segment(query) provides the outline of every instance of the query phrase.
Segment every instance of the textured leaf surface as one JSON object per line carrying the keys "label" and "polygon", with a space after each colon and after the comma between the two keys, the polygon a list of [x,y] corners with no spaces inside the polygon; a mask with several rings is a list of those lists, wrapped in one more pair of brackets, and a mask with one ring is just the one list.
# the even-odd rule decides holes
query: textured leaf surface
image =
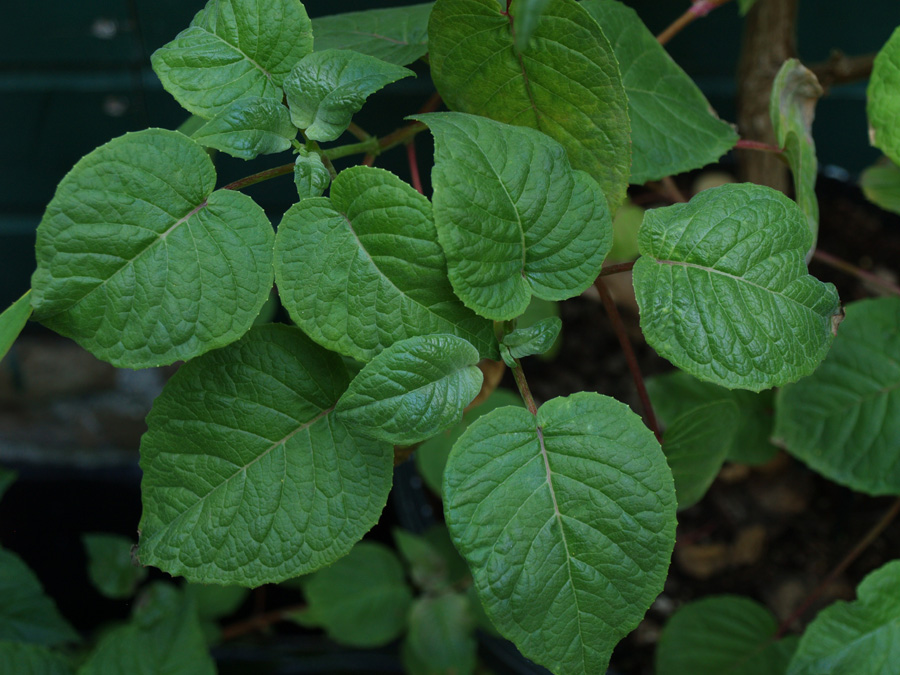
{"label": "textured leaf surface", "polygon": [[788,668],[788,675],[851,675],[862,672],[868,675],[892,675],[900,662],[900,561],[895,560],[886,564],[863,579],[857,590],[857,600],[850,603],[839,601],[821,611],[807,628],[800,640],[799,646]]}
{"label": "textured leaf surface", "polygon": [[872,145],[880,149],[896,164],[900,164],[900,125],[896,122],[900,116],[900,27],[897,27],[875,59],[867,91],[867,111],[870,128],[870,138]]}
{"label": "textured leaf surface", "polygon": [[319,153],[307,151],[305,148],[301,148],[295,161],[294,180],[300,199],[321,196],[331,183],[330,173],[323,163]]}
{"label": "textured leaf surface", "polygon": [[734,146],[739,138],[733,128],[715,115],[705,97],[687,74],[675,63],[638,16],[634,10],[615,0],[588,0],[580,4],[597,21],[611,44],[619,64],[623,84],[628,100],[628,110],[631,123],[632,150],[631,183],[638,184],[701,167],[714,162]]}
{"label": "textured leaf surface", "polygon": [[885,162],[874,165],[866,169],[860,176],[860,186],[867,199],[880,207],[893,213],[900,214],[900,169],[897,165],[885,160]]}
{"label": "textured leaf surface", "polygon": [[31,301],[30,290],[0,314],[0,360],[4,357],[24,327],[32,313]]}
{"label": "textured leaf surface", "polygon": [[356,647],[373,647],[385,645],[401,635],[407,624],[407,614],[412,598],[412,593],[406,582],[402,565],[394,553],[384,545],[371,542],[363,542],[356,545],[348,555],[302,582],[308,606],[305,611],[294,617],[307,627],[322,627],[335,642]]}
{"label": "textured leaf surface", "polygon": [[641,255],[633,270],[635,291],[641,314],[641,327],[650,346],[678,367],[699,378],[731,388],[742,388],[756,391],[786,384],[811,373],[825,356],[833,338],[833,318],[838,311],[838,297],[833,285],[822,283],[807,273],[804,257],[813,240],[805,218],[795,203],[773,189],[742,183],[703,191],[689,202],[646,212],[639,238]]}
{"label": "textured leaf surface", "polygon": [[74,671],[64,656],[42,645],[28,644],[13,642],[0,641],[0,672],[21,675],[72,675]]}
{"label": "textured leaf surface", "polygon": [[[628,103],[613,50],[596,21],[574,0],[549,0],[525,50],[516,50],[511,23],[496,0],[437,0],[429,21],[429,56],[433,78],[440,94],[451,110],[490,117],[502,122],[525,126],[544,132],[565,147],[574,168],[588,172],[600,184],[613,212],[624,199],[631,163],[631,148]],[[510,7],[514,15],[520,1]]]}
{"label": "textured leaf surface", "polygon": [[481,315],[496,320],[516,318],[526,310],[532,295],[549,300],[562,300],[579,294],[593,282],[612,243],[611,221],[605,200],[595,181],[582,171],[573,171],[562,145],[531,129],[510,126],[480,117],[455,113],[438,113],[418,117],[430,127],[436,140],[435,166],[432,174],[434,215],[439,238],[447,258],[450,282],[461,301]]}
{"label": "textured leaf surface", "polygon": [[778,144],[782,147],[792,171],[797,202],[806,216],[813,238],[813,247],[818,233],[819,210],[815,190],[818,168],[814,142],[811,131],[816,103],[824,92],[815,75],[795,59],[789,59],[782,65],[773,83],[770,100],[770,116]]}
{"label": "textured leaf surface", "polygon": [[792,454],[831,480],[869,494],[900,494],[900,465],[896,460],[900,439],[900,298],[891,297],[850,303],[831,352],[813,375],[783,389],[777,397],[775,436]]}
{"label": "textured leaf surface", "polygon": [[514,34],[514,43],[516,51],[521,52],[527,48],[531,37],[549,0],[518,0],[512,12],[513,22],[511,29]]}
{"label": "textured leaf surface", "polygon": [[139,585],[147,576],[147,569],[138,565],[132,561],[131,551],[134,543],[131,539],[120,535],[99,533],[83,535],[83,539],[88,561],[88,573],[92,583],[104,596],[111,598],[127,598],[132,596]]}
{"label": "textured leaf surface", "polygon": [[448,279],[446,261],[438,241],[429,201],[390,172],[366,167],[354,167],[339,173],[328,198],[306,200],[288,210],[280,224],[276,245],[276,272],[280,296],[292,319],[314,340],[334,350],[366,362],[393,342],[418,335],[449,332],[470,341],[484,357],[497,357],[497,347],[492,324],[465,307],[454,294]]}
{"label": "textured leaf surface", "polygon": [[501,352],[507,365],[511,367],[515,366],[515,359],[545,353],[553,347],[561,331],[562,323],[558,317],[547,317],[526,328],[517,329],[504,336],[501,342]]}
{"label": "textured leaf surface", "polygon": [[737,596],[714,596],[686,604],[671,617],[661,634],[656,656],[657,675],[762,675],[783,675],[796,645],[795,637],[772,642],[777,629],[777,621],[767,608],[748,598]]}
{"label": "textured leaf surface", "polygon": [[197,13],[189,27],[151,56],[152,66],[167,91],[188,111],[209,118],[240,98],[257,96],[281,102],[283,96],[281,85],[293,66],[313,49],[312,25],[300,0],[209,0],[204,9]]}
{"label": "textured leaf surface", "polygon": [[336,410],[339,418],[365,435],[394,444],[407,445],[422,441],[450,427],[460,420],[464,409],[479,393],[483,379],[482,371],[478,368],[479,354],[471,344],[460,338],[445,333],[409,338],[393,344],[372,359],[355,378],[337,403]]}
{"label": "textured leaf surface", "polygon": [[470,675],[475,671],[477,644],[474,634],[474,621],[471,614],[468,597],[462,594],[450,593],[432,597],[423,596],[415,600],[410,611],[409,631],[402,647],[401,655],[410,675]]}
{"label": "textured leaf surface", "polygon": [[143,513],[139,553],[141,561],[197,582],[252,586],[279,581],[320,568],[343,556],[379,518],[391,485],[392,447],[356,437],[332,414],[336,401],[347,386],[347,373],[339,357],[315,345],[296,328],[272,324],[255,328],[239,342],[184,364],[155,401],[141,447]]}
{"label": "textured leaf surface", "polygon": [[537,419],[525,409],[501,408],[477,420],[455,444],[444,475],[445,516],[455,544],[468,561],[485,610],[497,628],[527,656],[558,674],[604,672],[614,645],[637,625],[652,601],[661,590],[674,543],[675,497],[671,473],[652,433],[624,404],[598,394],[581,393],[547,402],[538,411]]}
{"label": "textured leaf surface", "polygon": [[4,598],[0,604],[0,640],[41,644],[52,646],[79,641],[78,635],[60,614],[51,598],[45,594],[38,579],[23,561],[14,553],[0,548],[0,597]]}
{"label": "textured leaf surface", "polygon": [[247,160],[252,159],[261,154],[282,152],[291,148],[291,140],[297,136],[297,130],[291,122],[289,112],[280,101],[268,98],[254,97],[245,97],[238,100],[224,108],[211,119],[191,134],[191,138],[204,146],[214,148],[236,157]]}
{"label": "textured leaf surface", "polygon": [[138,368],[173,363],[230,343],[247,331],[269,295],[273,279],[272,256],[275,235],[262,209],[246,196],[230,190],[213,191],[217,174],[204,148],[177,132],[153,129],[121,136],[83,157],[60,184],[37,231],[37,269],[32,279],[34,318],[61,334],[74,339],[94,355],[120,367]]}
{"label": "textured leaf surface", "polygon": [[319,51],[327,49],[348,49],[375,57],[387,62],[402,66],[414,62],[427,52],[427,25],[433,2],[418,5],[367,10],[317,18],[312,21],[315,39],[315,49]]}

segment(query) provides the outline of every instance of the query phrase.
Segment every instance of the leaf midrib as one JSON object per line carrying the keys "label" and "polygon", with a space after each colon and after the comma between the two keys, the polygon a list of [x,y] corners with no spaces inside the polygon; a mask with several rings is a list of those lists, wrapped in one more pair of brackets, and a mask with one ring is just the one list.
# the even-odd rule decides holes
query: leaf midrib
{"label": "leaf midrib", "polygon": [[201,27],[202,30],[236,51],[242,57],[249,62],[263,74],[268,80],[272,81],[273,75],[266,70],[255,60],[243,51],[240,47],[229,42],[224,38],[216,33]]}

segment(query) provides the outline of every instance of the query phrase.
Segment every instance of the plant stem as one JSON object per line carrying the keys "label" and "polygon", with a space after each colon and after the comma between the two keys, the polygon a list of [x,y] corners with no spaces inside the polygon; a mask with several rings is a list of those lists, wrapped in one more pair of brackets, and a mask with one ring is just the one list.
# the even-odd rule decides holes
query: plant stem
{"label": "plant stem", "polygon": [[890,282],[860,268],[846,261],[819,249],[815,249],[813,253],[813,259],[817,260],[833,268],[837,269],[853,276],[862,281],[876,285],[893,294],[900,296],[900,287]]}
{"label": "plant stem", "polygon": [[370,139],[373,136],[367,132],[354,122],[350,122],[347,131],[361,141],[365,141]]}
{"label": "plant stem", "polygon": [[665,176],[661,181],[664,191],[674,202],[683,203],[687,202],[687,199],[677,186],[673,179],[669,176]]}
{"label": "plant stem", "polygon": [[267,612],[223,627],[221,633],[222,640],[225,641],[235,639],[244,635],[264,629],[274,624],[284,620],[288,620],[291,615],[305,609],[306,604],[299,604]]}
{"label": "plant stem", "polygon": [[622,263],[610,265],[603,268],[597,278],[601,277],[608,276],[624,272],[632,271],[636,261],[632,261],[630,262]]}
{"label": "plant stem", "polygon": [[375,152],[379,151],[378,139],[375,137],[370,137],[358,143],[348,144],[320,151],[323,156],[331,160],[338,159],[349,155]]}
{"label": "plant stem", "polygon": [[662,436],[644,381],[638,362],[617,307],[601,277],[597,277],[594,284],[600,294],[603,304],[612,323],[621,347],[623,351],[643,408],[647,425],[653,432],[660,444],[662,444]]}
{"label": "plant stem", "polygon": [[411,138],[407,144],[407,155],[411,176],[411,184],[419,193],[424,195],[415,148],[415,139]]}
{"label": "plant stem", "polygon": [[730,0],[696,0],[688,10],[687,10],[671,24],[661,33],[657,36],[657,40],[661,45],[665,45],[669,41],[684,28],[698,18],[704,17],[714,9],[728,2]]}
{"label": "plant stem", "polygon": [[225,185],[220,189],[236,190],[240,190],[255,184],[261,182],[280,176],[292,173],[294,169],[294,163],[290,163],[281,166],[259,172]]}
{"label": "plant stem", "polygon": [[735,146],[736,149],[758,150],[778,154],[782,154],[783,150],[775,146],[762,142],[743,139],[739,139]]}
{"label": "plant stem", "polygon": [[526,379],[524,373],[520,360],[516,357],[515,362],[516,366],[512,370],[519,391],[528,409],[533,415],[537,416],[537,408]]}

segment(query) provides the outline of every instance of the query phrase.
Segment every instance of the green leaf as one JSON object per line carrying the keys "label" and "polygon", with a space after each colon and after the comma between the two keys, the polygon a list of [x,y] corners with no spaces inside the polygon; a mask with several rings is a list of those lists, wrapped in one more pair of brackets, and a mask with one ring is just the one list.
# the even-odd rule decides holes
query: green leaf
{"label": "green leaf", "polygon": [[778,144],[783,149],[793,175],[796,200],[806,217],[813,236],[813,248],[818,232],[819,210],[815,190],[818,168],[815,147],[811,132],[816,102],[825,93],[815,75],[796,59],[788,59],[781,67],[774,81],[770,97],[770,116]]}
{"label": "green leaf", "polygon": [[348,380],[341,358],[314,344],[296,328],[273,324],[253,328],[241,341],[188,362],[174,375],[154,404],[141,446],[143,512],[139,553],[141,561],[196,582],[252,586],[284,580],[328,565],[345,554],[379,518],[391,485],[393,455],[391,446],[359,438],[331,413]]}
{"label": "green leaf", "polygon": [[614,645],[635,627],[662,588],[674,543],[676,502],[671,472],[652,433],[624,404],[597,394],[584,392],[546,402],[535,417],[525,409],[500,408],[474,422],[453,448],[444,475],[445,516],[453,541],[469,563],[480,598],[489,617],[503,635],[514,642],[523,654],[560,675],[604,672]]}
{"label": "green leaf", "polygon": [[87,553],[88,563],[88,573],[92,583],[102,595],[113,599],[129,598],[134,594],[140,583],[147,577],[147,570],[133,562],[131,553],[134,542],[125,536],[98,533],[82,535],[82,539]]}
{"label": "green leaf", "polygon": [[412,598],[412,593],[405,580],[402,564],[390,549],[383,545],[372,542],[361,542],[354,547],[347,556],[304,580],[304,591],[308,604],[306,610],[293,617],[305,627],[323,627],[330,638],[341,644],[362,648],[382,646],[398,638],[406,628],[408,611]]}
{"label": "green leaf", "polygon": [[612,45],[621,73],[622,82],[628,99],[628,111],[631,122],[632,154],[631,183],[640,184],[714,163],[737,143],[738,136],[732,127],[717,117],[700,90],[687,74],[676,64],[632,9],[614,0],[585,0],[581,5],[599,24]]}
{"label": "green leaf", "polygon": [[427,26],[433,2],[417,5],[367,10],[317,18],[312,20],[316,52],[328,49],[348,49],[375,57],[387,62],[402,66],[414,62],[427,53]]}
{"label": "green leaf", "polygon": [[18,477],[18,473],[16,471],[10,470],[0,465],[0,499],[2,497],[11,485],[15,482]]}
{"label": "green leaf", "polygon": [[515,359],[545,353],[553,347],[561,331],[562,323],[558,317],[548,317],[537,322],[529,327],[515,330],[504,336],[501,342],[501,352],[507,365],[515,368]]}
{"label": "green leaf", "polygon": [[450,333],[470,341],[483,356],[497,358],[497,345],[491,322],[475,315],[457,299],[447,278],[446,260],[440,247],[429,200],[388,171],[366,167],[353,167],[341,172],[332,186],[330,198],[308,199],[290,208],[280,224],[276,245],[276,276],[282,300],[292,319],[316,341],[334,350],[366,362],[394,342],[418,335]]}
{"label": "green leaf", "polygon": [[793,455],[833,481],[871,495],[900,495],[900,465],[896,460],[896,452],[900,442],[900,298],[892,297],[855,302],[847,306],[846,315],[832,349],[822,364],[813,375],[780,391],[776,401],[775,438]]}
{"label": "green leaf", "polygon": [[409,617],[409,630],[400,653],[409,675],[470,675],[476,670],[477,642],[474,635],[474,620],[471,614],[469,599],[466,595],[451,593],[432,597],[424,596],[414,600]]}
{"label": "green leaf", "polygon": [[280,102],[269,98],[253,97],[245,97],[238,100],[222,109],[210,120],[191,134],[191,138],[202,145],[220,150],[230,155],[246,160],[252,159],[259,155],[282,152],[291,148],[291,140],[296,138],[297,130],[292,124],[288,110]]}
{"label": "green leaf", "polygon": [[869,132],[871,144],[880,149],[894,164],[900,164],[900,126],[896,123],[900,112],[900,26],[892,34],[875,59],[867,91],[867,111],[870,128]]}
{"label": "green leaf", "polygon": [[860,176],[860,186],[867,199],[883,209],[900,215],[900,168],[885,158],[880,162],[867,168]]}
{"label": "green leaf", "polygon": [[734,432],[728,445],[725,458],[730,461],[754,465],[762,464],[772,459],[778,449],[770,443],[774,420],[774,396],[772,390],[758,393],[740,390],[729,390],[714,384],[701,381],[681,371],[674,371],[665,375],[649,378],[646,383],[657,417],[665,424],[671,424],[679,417],[691,411],[718,401],[730,401],[735,405],[738,415],[734,422]]}
{"label": "green leaf", "polygon": [[305,148],[301,148],[295,161],[294,180],[300,200],[308,198],[321,196],[331,183],[331,175],[325,166],[319,153],[307,151]]}
{"label": "green leaf", "polygon": [[853,675],[860,672],[869,675],[892,675],[900,662],[900,561],[893,560],[866,576],[857,588],[857,600],[853,602],[838,601],[821,611],[805,631],[787,671],[788,675]]}
{"label": "green leaf", "polygon": [[185,590],[188,596],[193,600],[198,616],[203,620],[215,620],[227,617],[235,613],[241,606],[249,595],[249,589],[238,586],[222,586],[198,584],[186,584]]}
{"label": "green leaf", "polygon": [[448,566],[445,557],[426,538],[395,527],[392,532],[396,546],[410,567],[410,578],[416,586],[426,592],[435,592],[447,588],[450,583]]}
{"label": "green leaf", "polygon": [[33,317],[59,333],[72,338],[96,356],[120,367],[138,368],[161,365],[187,359],[232,342],[248,330],[269,295],[273,279],[272,257],[274,233],[262,209],[247,196],[231,190],[213,191],[217,175],[204,148],[178,132],[150,129],[116,138],[82,158],[60,184],[37,231],[36,253],[38,266],[32,280]]}
{"label": "green leaf", "polygon": [[662,356],[697,378],[729,387],[758,391],[792,382],[814,371],[831,345],[839,300],[832,284],[824,284],[807,273],[804,257],[813,240],[804,216],[795,203],[773,189],[750,184],[736,184],[702,191],[689,202],[646,212],[639,239],[641,254],[633,270],[635,293],[641,314],[641,326],[648,343]]}
{"label": "green leaf", "polygon": [[436,139],[435,166],[432,174],[435,225],[447,260],[450,282],[463,303],[481,315],[494,320],[512,319],[525,312],[532,295],[549,300],[562,300],[579,294],[594,282],[612,242],[611,220],[605,200],[595,181],[582,171],[572,171],[564,148],[545,135],[526,128],[510,126],[479,117],[454,113],[438,113],[415,117],[427,123]]}
{"label": "green leaf", "polygon": [[395,343],[373,358],[355,378],[337,403],[336,412],[340,420],[367,436],[397,445],[408,445],[422,441],[448,428],[460,420],[464,409],[479,393],[483,379],[482,371],[477,367],[480,355],[470,343],[453,335],[436,334],[409,338]]}
{"label": "green leaf", "polygon": [[0,672],[21,675],[73,675],[74,671],[64,656],[42,645],[0,641]]}
{"label": "green leaf", "polygon": [[185,594],[170,584],[157,583],[138,600],[135,615],[130,622],[106,633],[83,666],[78,670],[78,675],[115,675],[123,673],[165,673],[169,675],[214,675],[216,668],[208,650],[193,603]]}
{"label": "green leaf", "polygon": [[312,25],[300,0],[209,0],[204,9],[197,13],[189,27],[151,56],[152,66],[166,90],[187,110],[206,118],[212,117],[238,99],[250,96],[268,98],[280,103],[283,96],[281,85],[293,66],[313,49]]}
{"label": "green leaf", "polygon": [[739,11],[741,16],[745,16],[748,12],[753,6],[757,0],[738,0]]}
{"label": "green leaf", "polygon": [[548,0],[518,0],[510,10],[512,17],[510,29],[514,36],[514,45],[517,52],[522,52],[526,50],[533,34],[548,3]]}
{"label": "green leaf", "polygon": [[32,313],[31,298],[31,289],[18,300],[0,314],[0,360],[5,356],[24,327]]}
{"label": "green leaf", "polygon": [[[429,57],[435,86],[451,110],[489,117],[502,122],[526,126],[546,133],[564,146],[574,168],[586,171],[600,184],[613,212],[624,199],[631,163],[631,148],[628,103],[613,50],[598,24],[575,0],[549,0],[525,50],[516,50],[511,23],[498,0],[437,0],[429,21]],[[512,3],[513,14],[521,0]]]}
{"label": "green leaf", "polygon": [[700,501],[717,475],[726,457],[734,435],[738,418],[738,408],[732,400],[722,399],[694,409],[675,419],[666,431],[663,442],[663,449],[674,477],[678,508],[685,509]]}
{"label": "green leaf", "polygon": [[773,641],[778,627],[777,622],[767,608],[748,598],[738,596],[725,595],[710,597],[686,604],[670,618],[661,635],[656,655],[656,675],[762,675],[783,675],[796,645],[796,638]]}
{"label": "green leaf", "polygon": [[46,595],[37,577],[16,554],[0,548],[0,597],[4,598],[0,604],[0,640],[41,644],[51,646],[80,641],[79,636],[60,614],[51,598]]}
{"label": "green leaf", "polygon": [[337,49],[329,49],[308,54],[296,64],[284,82],[284,89],[293,123],[305,131],[307,138],[318,141],[329,141],[337,139],[347,128],[354,114],[362,108],[367,97],[389,84],[415,74],[410,70],[361,53]]}
{"label": "green leaf", "polygon": [[638,242],[639,230],[646,210],[627,201],[618,210],[613,221],[613,244],[607,256],[607,261],[631,261],[638,257],[639,251]]}

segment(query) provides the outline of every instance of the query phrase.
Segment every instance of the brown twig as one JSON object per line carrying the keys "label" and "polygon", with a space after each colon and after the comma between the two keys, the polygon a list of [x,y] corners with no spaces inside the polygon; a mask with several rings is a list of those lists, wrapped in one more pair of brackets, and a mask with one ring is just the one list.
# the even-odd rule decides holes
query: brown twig
{"label": "brown twig", "polygon": [[294,163],[291,163],[256,173],[223,186],[221,189],[236,190],[240,190],[260,182],[284,175],[291,174],[294,170]]}
{"label": "brown twig", "polygon": [[781,148],[762,142],[744,139],[739,139],[735,146],[736,149],[753,150],[757,150],[777,154],[781,154],[784,152]]}
{"label": "brown twig", "polygon": [[827,89],[833,86],[861,81],[870,78],[876,53],[856,56],[848,56],[838,50],[834,50],[827,61],[810,66],[810,70],[814,73],[822,86]]}
{"label": "brown twig", "polygon": [[415,146],[415,140],[413,137],[407,144],[407,155],[411,178],[411,184],[419,193],[424,195],[424,192],[421,180]]}
{"label": "brown twig", "polygon": [[606,266],[602,268],[599,277],[603,277],[625,272],[631,271],[635,265],[635,261],[630,261],[632,262],[620,263]]}
{"label": "brown twig", "polygon": [[227,625],[222,628],[221,635],[223,641],[232,640],[250,633],[266,629],[272,625],[281,621],[289,620],[290,616],[305,609],[306,604],[300,604],[283,608],[256,615],[248,619]]}
{"label": "brown twig", "polygon": [[819,249],[815,249],[813,253],[813,259],[853,276],[865,282],[878,286],[895,295],[900,295],[900,287],[890,282],[862,269],[855,265]]}
{"label": "brown twig", "polygon": [[693,3],[691,7],[687,10],[663,31],[657,37],[657,41],[663,46],[688,25],[697,19],[707,15],[711,11],[729,1],[730,0],[698,0]]}
{"label": "brown twig", "polygon": [[516,357],[515,362],[516,366],[512,370],[516,384],[523,399],[528,409],[533,415],[537,416],[537,407],[532,395],[523,371],[520,360]]}

